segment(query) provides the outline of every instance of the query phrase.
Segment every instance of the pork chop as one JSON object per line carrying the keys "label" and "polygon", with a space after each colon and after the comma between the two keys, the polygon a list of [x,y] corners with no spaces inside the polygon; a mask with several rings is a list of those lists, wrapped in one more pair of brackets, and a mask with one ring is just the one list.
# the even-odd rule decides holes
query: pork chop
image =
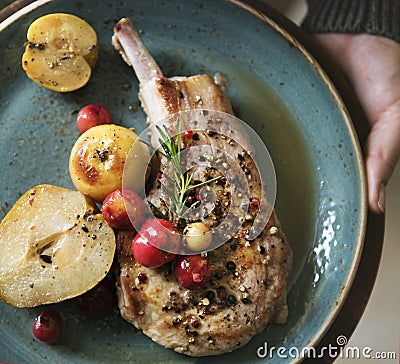
{"label": "pork chop", "polygon": [[[251,146],[248,139],[240,125],[228,125],[218,117],[210,117],[207,110],[215,110],[233,115],[231,103],[210,75],[198,75],[190,77],[166,78],[146,48],[130,20],[124,17],[114,27],[113,44],[121,53],[126,62],[133,67],[140,82],[139,98],[151,124],[177,112],[198,109],[200,115],[204,116],[204,124],[190,125],[193,120],[189,118],[181,128],[196,129],[197,136],[188,147],[196,145],[224,151],[235,161],[238,167],[247,176],[249,195],[261,202],[261,206],[251,207],[235,233],[222,245],[207,253],[207,258],[213,267],[213,275],[208,284],[196,290],[190,290],[180,287],[174,275],[172,265],[168,264],[156,269],[143,267],[135,261],[131,253],[131,243],[135,232],[121,232],[117,233],[118,257],[117,285],[120,312],[123,317],[160,345],[190,356],[216,355],[232,351],[245,345],[255,335],[263,331],[269,323],[286,323],[288,311],[286,300],[287,279],[290,271],[292,256],[288,243],[273,209],[267,202],[262,181],[250,153]],[[216,197],[213,210],[204,219],[205,223],[212,227],[217,225],[232,195],[230,183],[222,183],[222,179],[212,184]],[[269,214],[270,218],[264,228],[256,233],[256,237],[250,241],[249,233],[258,214]],[[156,205],[160,199],[160,191],[155,184],[147,197]],[[166,119],[165,125],[172,132],[175,126]],[[208,156],[200,154],[201,147],[196,155],[200,160]],[[225,174],[235,174],[234,169],[229,168]],[[241,191],[235,190],[235,194],[239,195]],[[235,215],[235,206],[231,206]]]}

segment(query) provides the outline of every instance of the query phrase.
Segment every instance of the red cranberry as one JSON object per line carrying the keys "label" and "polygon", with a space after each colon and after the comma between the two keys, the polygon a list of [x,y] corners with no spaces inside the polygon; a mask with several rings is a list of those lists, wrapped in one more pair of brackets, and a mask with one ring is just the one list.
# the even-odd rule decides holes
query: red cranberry
{"label": "red cranberry", "polygon": [[132,252],[137,262],[145,267],[156,268],[161,266],[171,261],[176,255],[167,251],[175,251],[178,249],[180,242],[180,237],[177,229],[171,222],[161,219],[155,218],[146,221],[143,225],[138,233],[132,241]]}
{"label": "red cranberry", "polygon": [[109,111],[103,105],[97,104],[89,104],[82,108],[79,112],[77,116],[77,126],[80,132],[84,132],[92,127],[99,125],[106,124],[111,124],[112,120],[112,117]]}
{"label": "red cranberry", "polygon": [[57,311],[51,310],[43,310],[36,318],[33,327],[33,333],[35,337],[41,341],[49,343],[56,341],[60,337],[62,330],[62,319],[60,315]]}
{"label": "red cranberry", "polygon": [[208,283],[211,277],[212,273],[212,268],[207,259],[199,255],[191,255],[187,256],[182,256],[178,257],[175,263],[175,275],[179,284],[183,287],[192,290],[197,289],[203,286]]}
{"label": "red cranberry", "polygon": [[115,285],[113,281],[109,278],[105,278],[97,285],[93,288],[82,295],[78,297],[78,301],[77,305],[82,314],[91,317],[96,317],[103,316],[110,312],[117,304],[117,300],[115,290]]}
{"label": "red cranberry", "polygon": [[101,211],[104,218],[111,227],[119,229],[127,229],[134,228],[142,223],[145,213],[145,206],[143,201],[138,194],[130,190],[122,190],[118,189],[110,193],[103,202]]}

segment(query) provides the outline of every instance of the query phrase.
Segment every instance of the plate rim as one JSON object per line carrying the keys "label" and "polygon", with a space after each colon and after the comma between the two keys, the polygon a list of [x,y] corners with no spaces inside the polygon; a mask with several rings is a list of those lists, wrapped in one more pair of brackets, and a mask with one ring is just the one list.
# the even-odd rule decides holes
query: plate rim
{"label": "plate rim", "polygon": [[[360,143],[357,132],[349,111],[341,95],[329,76],[316,59],[297,38],[266,14],[242,0],[225,0],[243,8],[267,24],[276,31],[296,49],[300,52],[313,67],[327,87],[342,115],[347,127],[354,147],[357,164],[360,175],[361,190],[360,223],[360,232],[358,236],[357,243],[351,266],[347,278],[343,285],[338,298],[336,302],[339,302],[326,319],[313,339],[308,343],[307,347],[316,347],[335,320],[343,306],[353,285],[359,266],[364,245],[367,223],[368,206],[367,201],[367,191],[366,172],[364,166],[364,159]],[[302,360],[298,359],[293,361],[293,363],[298,363]]]}
{"label": "plate rim", "polygon": [[[366,174],[364,166],[364,159],[358,135],[350,113],[340,93],[327,73],[317,60],[305,46],[290,32],[283,26],[266,14],[245,0],[222,0],[222,1],[236,5],[259,19],[268,25],[293,46],[313,67],[329,91],[342,115],[353,145],[359,174],[360,174],[360,202],[361,200],[359,223],[359,233],[352,260],[347,277],[341,289],[334,308],[326,318],[317,333],[307,345],[307,347],[316,347],[327,332],[339,314],[352,288],[360,263],[366,235],[367,227],[367,219],[368,211]],[[0,11],[0,33],[20,18],[25,15],[55,0],[16,0]],[[301,359],[295,359],[291,363],[300,363]],[[268,4],[263,4],[268,7]]]}

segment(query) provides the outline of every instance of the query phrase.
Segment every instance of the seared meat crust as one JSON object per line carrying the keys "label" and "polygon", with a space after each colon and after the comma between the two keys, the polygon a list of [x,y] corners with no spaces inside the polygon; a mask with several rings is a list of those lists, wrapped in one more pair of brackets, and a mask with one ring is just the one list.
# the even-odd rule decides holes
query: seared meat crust
{"label": "seared meat crust", "polygon": [[[224,151],[238,161],[237,165],[247,176],[250,196],[256,196],[261,202],[260,210],[250,209],[238,231],[224,245],[206,254],[213,268],[212,280],[203,288],[193,291],[180,287],[174,276],[172,263],[156,269],[146,268],[137,263],[131,254],[131,242],[135,232],[119,232],[117,236],[118,256],[118,292],[121,315],[160,345],[191,356],[214,355],[232,351],[244,345],[255,335],[263,331],[270,322],[285,323],[288,311],[286,301],[286,284],[291,265],[292,255],[284,234],[273,209],[267,202],[262,182],[249,152],[251,146],[239,125],[227,125],[217,119],[206,120],[206,125],[189,125],[181,125],[181,129],[201,129],[192,145],[204,145]],[[131,22],[123,18],[115,27],[113,43],[129,64],[133,66],[140,81],[140,99],[151,124],[179,111],[198,109],[218,110],[232,115],[232,109],[228,99],[209,75],[202,75],[170,79],[165,78],[141,41]],[[229,184],[217,182],[210,186],[216,193],[219,206],[203,220],[213,228],[229,202],[231,192]],[[253,240],[249,240],[249,235],[258,213],[271,215],[266,227]],[[160,200],[160,191],[155,184],[148,196],[156,206]],[[166,125],[173,134],[175,125]],[[234,212],[241,206],[230,206]],[[234,175],[236,169],[225,171]],[[233,192],[239,195],[241,191],[237,189]],[[230,138],[221,138],[221,134]],[[204,158],[204,154],[197,157]]]}

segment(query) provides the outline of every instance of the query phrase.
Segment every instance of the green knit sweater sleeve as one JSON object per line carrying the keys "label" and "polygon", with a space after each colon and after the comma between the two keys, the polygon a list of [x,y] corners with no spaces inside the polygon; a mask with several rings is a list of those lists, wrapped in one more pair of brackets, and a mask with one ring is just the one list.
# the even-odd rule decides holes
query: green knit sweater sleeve
{"label": "green knit sweater sleeve", "polygon": [[384,36],[400,42],[400,0],[307,0],[308,8],[308,12],[302,23],[302,28],[308,32],[313,33],[333,32],[346,33],[365,33]]}

